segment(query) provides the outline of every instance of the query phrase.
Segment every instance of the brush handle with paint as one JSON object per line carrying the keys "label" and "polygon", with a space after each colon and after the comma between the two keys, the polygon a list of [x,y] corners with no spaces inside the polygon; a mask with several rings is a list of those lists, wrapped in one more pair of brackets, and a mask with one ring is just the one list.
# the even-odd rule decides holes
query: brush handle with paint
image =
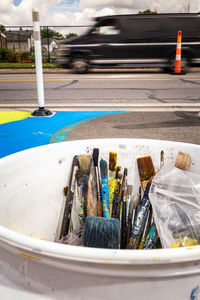
{"label": "brush handle with paint", "polygon": [[108,178],[109,177],[103,177],[101,181],[102,200],[103,208],[103,217],[108,218],[110,218],[110,210],[109,195]]}
{"label": "brush handle with paint", "polygon": [[91,155],[87,154],[80,154],[78,157],[79,164],[80,168],[80,181],[79,179],[80,193],[81,197],[80,197],[79,216],[80,216],[81,224],[83,224],[84,223],[87,216],[87,210],[88,192],[88,183],[90,171],[91,161],[92,160]]}
{"label": "brush handle with paint", "polygon": [[93,159],[95,170],[96,183],[97,189],[97,215],[98,217],[102,217],[103,215],[103,208],[101,196],[101,190],[100,185],[101,187],[100,180],[98,164],[99,154],[99,150],[98,148],[94,148],[93,151]]}
{"label": "brush handle with paint", "polygon": [[109,172],[108,177],[109,189],[109,193],[110,211],[110,215],[112,216],[113,203],[114,201],[116,185],[116,179],[117,161],[117,153],[111,152],[109,152]]}
{"label": "brush handle with paint", "polygon": [[99,217],[103,217],[103,205],[101,193],[101,187],[99,174],[98,169],[96,169],[97,181],[97,216]]}
{"label": "brush handle with paint", "polygon": [[136,194],[131,200],[129,206],[128,215],[128,219],[127,236],[127,244],[130,236],[130,235],[132,227],[134,223],[135,216],[136,216],[138,204],[140,199],[139,196],[139,194]]}
{"label": "brush handle with paint", "polygon": [[123,188],[121,196],[122,198],[122,208],[121,225],[121,249],[125,249],[127,244],[127,218],[126,214],[127,210],[127,203],[128,199],[127,197],[128,193],[127,182],[127,175],[128,171],[126,167],[124,170],[123,179]]}
{"label": "brush handle with paint", "polygon": [[95,167],[93,161],[93,160],[91,161],[90,172],[88,182],[88,190],[87,207],[87,216],[97,216],[97,185],[96,180]]}
{"label": "brush handle with paint", "polygon": [[144,249],[153,249],[155,245],[156,245],[159,238],[159,237],[156,227],[155,222],[153,222],[150,229],[145,242],[143,248]]}
{"label": "brush handle with paint", "polygon": [[75,186],[76,174],[79,168],[78,157],[79,156],[74,156],[72,164],[71,172],[70,176],[69,185],[67,192],[64,210],[63,218],[61,226],[60,235],[60,239],[64,236],[68,234],[70,224],[71,214],[72,204],[74,196],[75,188]]}
{"label": "brush handle with paint", "polygon": [[101,194],[102,198],[103,212],[103,217],[108,218],[110,218],[110,209],[109,194],[108,177],[108,171],[107,162],[105,160],[101,159],[100,161],[101,179]]}
{"label": "brush handle with paint", "polygon": [[149,228],[151,227],[152,215],[152,209],[149,209],[148,214],[146,221],[146,223],[144,229],[139,245],[138,249],[143,249],[144,244],[145,244],[146,239],[149,233]]}
{"label": "brush handle with paint", "polygon": [[120,211],[120,197],[121,183],[119,179],[117,181],[117,186],[115,194],[115,198],[113,204],[112,214],[112,218],[116,218],[119,219]]}
{"label": "brush handle with paint", "polygon": [[115,176],[114,172],[109,171],[109,176],[108,180],[109,186],[109,196],[110,210],[110,214],[112,217],[113,203],[115,198],[116,182]]}
{"label": "brush handle with paint", "polygon": [[149,192],[150,183],[147,184],[142,200],[142,202],[139,206],[137,211],[137,215],[134,223],[131,232],[128,245],[128,249],[137,249],[139,245],[144,229],[147,217],[148,217],[148,212],[150,208],[150,202],[148,194]]}

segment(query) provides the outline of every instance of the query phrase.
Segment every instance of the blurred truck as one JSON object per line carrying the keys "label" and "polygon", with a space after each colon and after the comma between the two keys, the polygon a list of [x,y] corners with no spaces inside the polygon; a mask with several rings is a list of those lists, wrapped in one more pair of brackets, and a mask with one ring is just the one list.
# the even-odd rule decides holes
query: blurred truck
{"label": "blurred truck", "polygon": [[200,14],[191,13],[189,14],[160,14],[116,15],[97,17],[94,26],[84,35],[68,40],[64,40],[59,46],[57,53],[57,62],[64,66],[70,67],[76,73],[85,73],[91,68],[159,68],[163,68],[169,72],[173,72],[174,68],[175,60],[177,37],[177,31],[182,30],[181,70],[186,73],[191,66],[200,65]]}

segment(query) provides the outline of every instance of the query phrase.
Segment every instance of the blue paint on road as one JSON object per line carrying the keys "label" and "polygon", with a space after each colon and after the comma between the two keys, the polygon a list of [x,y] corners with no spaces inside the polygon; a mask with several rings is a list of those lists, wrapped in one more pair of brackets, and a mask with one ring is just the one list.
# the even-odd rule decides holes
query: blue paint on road
{"label": "blue paint on road", "polygon": [[[63,133],[61,129],[68,126],[72,128],[80,123],[93,118],[105,115],[116,113],[124,113],[121,111],[81,111],[73,112],[58,112],[51,117],[30,117],[26,119],[0,125],[0,158],[11,154],[16,152],[35,147],[47,144],[51,141],[52,142],[60,142],[66,139],[67,130]],[[52,139],[55,135],[57,139]],[[59,130],[61,134],[57,133]]]}

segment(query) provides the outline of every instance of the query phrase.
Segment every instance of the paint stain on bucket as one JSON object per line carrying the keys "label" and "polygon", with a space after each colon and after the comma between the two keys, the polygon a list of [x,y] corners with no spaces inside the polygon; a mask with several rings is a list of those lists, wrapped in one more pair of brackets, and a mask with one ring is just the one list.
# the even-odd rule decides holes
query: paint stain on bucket
{"label": "paint stain on bucket", "polygon": [[200,290],[200,286],[195,287],[192,291],[190,296],[190,300],[196,300],[200,299],[198,296]]}
{"label": "paint stain on bucket", "polygon": [[40,258],[35,256],[33,256],[23,252],[19,252],[19,255],[27,258],[33,260],[40,261]]}

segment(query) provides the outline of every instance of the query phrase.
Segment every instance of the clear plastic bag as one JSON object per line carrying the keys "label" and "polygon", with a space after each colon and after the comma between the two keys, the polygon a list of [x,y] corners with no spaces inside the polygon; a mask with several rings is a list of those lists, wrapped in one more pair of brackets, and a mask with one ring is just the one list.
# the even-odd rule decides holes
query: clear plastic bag
{"label": "clear plastic bag", "polygon": [[149,194],[149,196],[153,209],[154,218],[163,248],[180,247],[200,244],[200,174],[196,174],[186,171],[181,170],[175,167],[171,168],[163,167],[156,175],[153,179]]}

